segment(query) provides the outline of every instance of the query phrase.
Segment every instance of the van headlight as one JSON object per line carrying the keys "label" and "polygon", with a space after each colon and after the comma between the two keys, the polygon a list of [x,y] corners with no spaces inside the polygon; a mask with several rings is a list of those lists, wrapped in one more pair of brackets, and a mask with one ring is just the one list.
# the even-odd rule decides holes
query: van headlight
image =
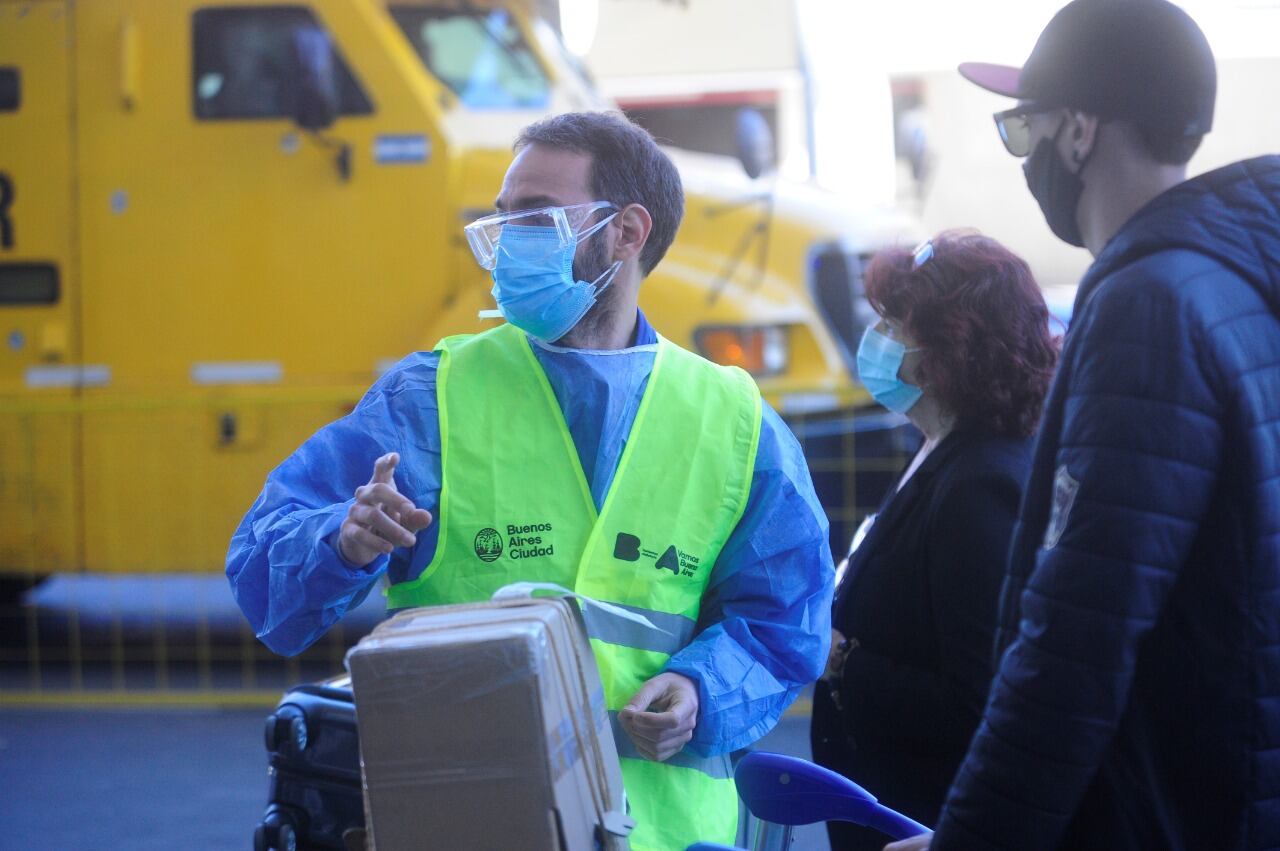
{"label": "van headlight", "polygon": [[699,353],[711,361],[721,364],[740,367],[758,378],[778,375],[786,371],[790,360],[790,328],[784,325],[764,326],[703,326],[694,331],[694,341]]}

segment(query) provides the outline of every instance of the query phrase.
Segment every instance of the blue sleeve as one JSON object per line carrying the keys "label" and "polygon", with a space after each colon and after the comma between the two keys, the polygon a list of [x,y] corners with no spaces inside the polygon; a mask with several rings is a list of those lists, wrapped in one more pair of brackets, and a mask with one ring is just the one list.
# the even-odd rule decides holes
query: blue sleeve
{"label": "blue sleeve", "polygon": [[1042,527],[1020,529],[1007,583],[1027,577],[1018,599],[1015,637],[1000,661],[982,720],[946,801],[933,842],[933,849],[1055,849],[1109,752],[1127,705],[1142,644],[1160,617],[1212,497],[1223,447],[1222,414],[1214,387],[1227,386],[1209,372],[1215,359],[1189,322],[1176,285],[1132,273],[1105,286],[1067,344],[1061,424],[1052,465],[1058,479],[1057,521],[1048,526],[1057,536],[1045,540]]}
{"label": "blue sleeve", "polygon": [[[226,572],[232,592],[258,638],[276,653],[293,656],[312,644],[350,609],[360,604],[387,568],[389,559],[409,560],[403,551],[380,557],[362,569],[350,566],[336,551],[336,536],[358,487],[369,482],[375,460],[388,451],[398,451],[402,457],[395,474],[396,487],[419,507],[437,511],[440,475],[439,439],[435,391],[436,354],[421,352],[401,362],[372,386],[351,414],[321,429],[269,474],[263,490],[233,535],[227,557]],[[418,549],[434,549],[435,523],[428,534],[419,535]]]}
{"label": "blue sleeve", "polygon": [[700,705],[698,722],[688,749],[708,757],[744,748],[767,733],[805,686],[815,680],[824,669],[829,648],[834,571],[829,545],[827,520],[819,504],[799,444],[775,412],[765,404],[758,450],[746,510],[719,556],[703,601],[697,638],[669,661],[666,669],[687,676],[698,684]]}

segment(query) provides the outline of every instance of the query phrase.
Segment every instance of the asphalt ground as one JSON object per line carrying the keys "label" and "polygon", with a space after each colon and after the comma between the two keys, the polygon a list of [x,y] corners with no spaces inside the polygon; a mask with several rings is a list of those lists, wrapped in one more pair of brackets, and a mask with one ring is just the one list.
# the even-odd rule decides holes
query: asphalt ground
{"label": "asphalt ground", "polygon": [[[62,851],[174,851],[178,849],[252,849],[252,834],[266,804],[267,778],[262,732],[266,710],[16,709],[0,709],[0,809],[0,850],[55,849]],[[757,746],[761,749],[808,757],[808,717],[791,714]],[[824,829],[818,826],[799,829],[792,851],[829,851]]]}

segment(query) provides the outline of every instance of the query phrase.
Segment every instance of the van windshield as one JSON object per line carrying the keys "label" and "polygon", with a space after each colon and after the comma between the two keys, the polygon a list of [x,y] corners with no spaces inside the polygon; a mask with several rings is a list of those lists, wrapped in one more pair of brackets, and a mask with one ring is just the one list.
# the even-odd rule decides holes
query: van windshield
{"label": "van windshield", "polygon": [[548,106],[550,90],[548,78],[509,12],[505,10],[469,10],[392,6],[389,11],[430,72],[443,82],[466,106],[477,109],[542,108]]}

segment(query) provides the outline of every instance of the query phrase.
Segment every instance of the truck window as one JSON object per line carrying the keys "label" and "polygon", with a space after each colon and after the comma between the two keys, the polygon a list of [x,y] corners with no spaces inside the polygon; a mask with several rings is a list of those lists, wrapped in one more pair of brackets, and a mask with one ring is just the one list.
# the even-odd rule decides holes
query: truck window
{"label": "truck window", "polygon": [[543,108],[548,105],[550,90],[548,78],[509,12],[502,10],[467,10],[393,6],[389,11],[428,69],[467,106],[475,109]]}
{"label": "truck window", "polygon": [[[291,118],[294,114],[294,101],[299,70],[293,42],[293,31],[302,26],[317,26],[316,18],[309,9],[297,6],[209,8],[198,10],[193,17],[193,97],[196,117],[205,120],[236,119]],[[372,113],[372,104],[335,47],[335,69],[339,93],[339,115],[359,115]]]}

